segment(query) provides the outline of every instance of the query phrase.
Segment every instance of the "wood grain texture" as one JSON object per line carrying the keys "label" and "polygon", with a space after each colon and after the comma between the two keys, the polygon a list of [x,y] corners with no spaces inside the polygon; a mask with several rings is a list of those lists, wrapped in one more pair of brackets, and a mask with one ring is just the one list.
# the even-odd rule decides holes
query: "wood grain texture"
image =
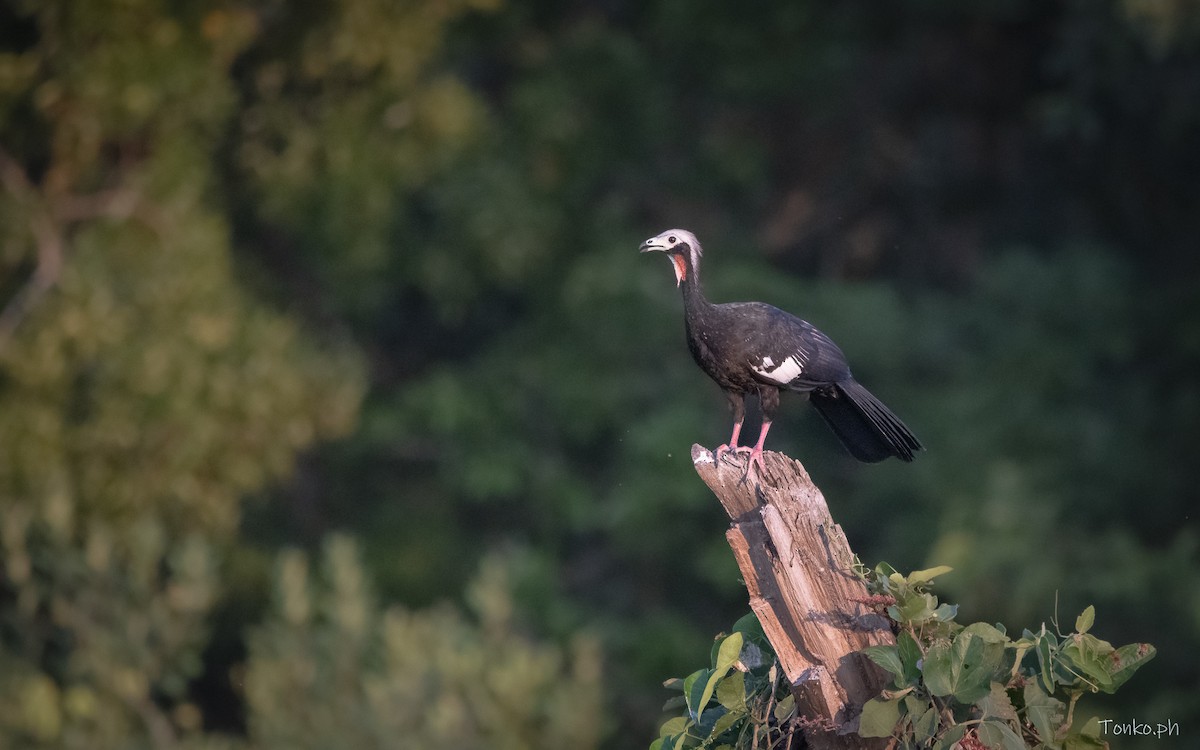
{"label": "wood grain texture", "polygon": [[860,738],[855,732],[862,705],[886,687],[886,673],[856,651],[870,645],[895,643],[887,620],[859,601],[869,596],[864,583],[852,570],[854,555],[841,528],[833,521],[823,496],[800,463],[778,452],[766,452],[757,483],[744,481],[745,456],[724,456],[719,466],[708,449],[695,444],[691,453],[697,473],[715,494],[732,521],[726,536],[746,584],[751,604],[792,686],[800,713],[805,718],[805,735],[809,748],[883,748],[886,741]]}

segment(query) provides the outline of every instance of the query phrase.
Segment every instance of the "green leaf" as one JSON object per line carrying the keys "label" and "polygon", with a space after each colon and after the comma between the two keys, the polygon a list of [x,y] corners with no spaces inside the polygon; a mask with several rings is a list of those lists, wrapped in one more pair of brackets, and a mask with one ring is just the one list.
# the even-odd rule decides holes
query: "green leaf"
{"label": "green leaf", "polygon": [[905,682],[905,667],[898,650],[898,645],[873,645],[862,649],[862,653],[893,676],[898,686],[903,686]]}
{"label": "green leaf", "polygon": [[765,639],[765,635],[760,622],[755,614],[752,612],[743,616],[736,621],[732,628],[732,632],[738,633],[742,633],[746,639],[761,641]]}
{"label": "green leaf", "polygon": [[1068,735],[1065,739],[1063,744],[1064,750],[1093,750],[1100,748],[1108,750],[1109,744],[1102,739],[1099,721],[1098,717],[1092,717],[1079,730]]}
{"label": "green leaf", "polygon": [[889,614],[898,622],[903,624],[924,622],[933,616],[936,599],[932,594],[924,593],[911,593],[902,598],[897,604],[888,608]]}
{"label": "green leaf", "polygon": [[1075,630],[1081,634],[1087,633],[1093,625],[1095,617],[1095,611],[1094,606],[1090,605],[1077,617],[1075,625]]}
{"label": "green leaf", "polygon": [[686,707],[686,698],[681,695],[679,696],[675,696],[667,700],[664,704],[662,710],[666,712],[674,711],[680,708]]}
{"label": "green leaf", "polygon": [[718,703],[731,711],[746,711],[745,673],[738,671],[730,675],[718,683],[716,690],[716,696]]}
{"label": "green leaf", "polygon": [[912,723],[913,737],[919,746],[924,746],[935,736],[939,727],[939,712],[931,704],[926,706],[924,711],[915,714]]}
{"label": "green leaf", "polygon": [[714,669],[709,672],[702,691],[696,703],[691,707],[697,722],[699,722],[705,708],[712,697],[718,682],[722,680],[732,666],[738,659],[743,643],[743,634],[737,631],[724,639],[719,647]]}
{"label": "green leaf", "polygon": [[708,669],[701,669],[688,676],[684,681],[684,694],[687,701],[687,705],[690,716],[698,721],[698,715],[704,706],[700,702],[712,671]]}
{"label": "green leaf", "polygon": [[951,645],[942,640],[928,649],[923,663],[926,686],[932,694],[939,696],[953,695],[960,702],[969,704],[978,701],[989,693],[991,682],[1001,667],[1005,649],[1002,642],[994,642],[993,633],[998,635],[1003,642],[1006,638],[988,624],[976,623],[958,634]]}
{"label": "green leaf", "polygon": [[902,665],[901,685],[914,684],[920,677],[920,670],[918,665],[922,658],[920,646],[908,631],[904,629],[897,638],[897,652]]}
{"label": "green leaf", "polygon": [[742,649],[744,640],[743,633],[739,632],[734,632],[723,640],[718,651],[718,655],[714,667],[714,671],[723,677],[725,672],[737,662]]}
{"label": "green leaf", "polygon": [[957,604],[942,603],[932,613],[933,619],[942,622],[950,622],[957,616],[958,608]]}
{"label": "green leaf", "polygon": [[716,736],[713,732],[713,728],[723,718],[729,714],[728,710],[720,706],[708,706],[704,713],[704,720],[697,722],[690,734],[694,737],[697,736],[703,738],[707,741],[715,740]]}
{"label": "green leaf", "polygon": [[894,575],[898,575],[896,569],[886,562],[881,561],[874,569],[875,573],[879,578],[884,579],[889,578]]}
{"label": "green leaf", "polygon": [[1035,642],[1027,638],[1023,638],[1019,640],[1008,644],[1009,648],[1013,649],[1013,665],[1010,674],[1010,678],[1016,678],[1021,670],[1024,659],[1028,651],[1034,647]]}
{"label": "green leaf", "polygon": [[660,738],[664,738],[678,735],[684,733],[690,728],[691,722],[687,717],[680,716],[672,718],[663,724],[660,728],[659,734]]}
{"label": "green leaf", "polygon": [[1018,718],[1016,710],[1003,684],[999,682],[991,682],[989,693],[975,704],[980,710],[984,718],[990,717],[1006,721],[1017,722]]}
{"label": "green leaf", "polygon": [[987,623],[977,622],[966,626],[960,635],[968,633],[990,644],[1005,644],[1009,642],[1008,636],[993,626]]}
{"label": "green leaf", "polygon": [[990,748],[996,748],[1000,750],[1027,750],[1027,747],[1019,735],[1006,723],[993,719],[986,719],[978,726],[977,733],[979,740]]}
{"label": "green leaf", "polygon": [[923,698],[920,693],[910,690],[901,695],[896,695],[885,691],[879,697],[889,698],[892,697],[903,697],[903,702],[904,710],[907,714],[914,715],[918,715],[924,711],[931,704],[930,700]]}
{"label": "green leaf", "polygon": [[775,719],[780,722],[785,721],[790,718],[796,709],[794,696],[789,694],[783,699],[778,702],[773,712]]}
{"label": "green leaf", "polygon": [[858,734],[863,737],[886,737],[892,734],[900,720],[900,699],[885,700],[877,697],[870,700],[864,705],[860,717]]}
{"label": "green leaf", "polygon": [[1116,650],[1110,658],[1111,664],[1110,670],[1111,682],[1109,692],[1114,691],[1126,682],[1139,668],[1156,655],[1156,650],[1153,645],[1146,643],[1136,643],[1123,646]]}
{"label": "green leaf", "polygon": [[1039,677],[1042,687],[1047,694],[1052,694],[1055,690],[1054,664],[1058,646],[1056,639],[1052,634],[1046,631],[1043,624],[1042,632],[1037,636],[1035,648],[1039,662]]}
{"label": "green leaf", "polygon": [[1047,694],[1038,682],[1028,682],[1024,688],[1025,718],[1032,724],[1043,743],[1053,743],[1065,716],[1065,703]]}
{"label": "green leaf", "polygon": [[[1000,676],[1005,650],[1001,643],[990,643],[972,634],[960,634],[955,640],[954,655],[959,664],[958,671],[958,680],[953,696],[962,703],[967,704],[974,703],[989,694],[993,680]],[[965,645],[958,645],[965,640]]]}
{"label": "green leaf", "polygon": [[925,746],[936,735],[939,724],[939,712],[932,704],[930,699],[920,697],[916,694],[911,694],[904,696],[904,708],[911,722],[911,737],[918,745]]}
{"label": "green leaf", "polygon": [[1076,674],[1082,676],[1084,681],[1092,688],[1112,692],[1112,681],[1111,668],[1113,664],[1112,657],[1115,651],[1111,644],[1088,634],[1075,634],[1065,640],[1059,652],[1064,667]]}
{"label": "green leaf", "polygon": [[931,694],[937,696],[947,696],[953,694],[956,678],[952,666],[951,642],[939,641],[930,646],[926,651],[922,666],[922,672],[926,686]]}
{"label": "green leaf", "polygon": [[949,750],[955,746],[965,735],[969,726],[962,724],[957,724],[949,727],[939,740],[933,745],[933,750]]}
{"label": "green leaf", "polygon": [[926,583],[933,580],[936,577],[950,572],[954,569],[949,566],[942,565],[926,569],[912,572],[907,577],[909,584],[915,584]]}
{"label": "green leaf", "polygon": [[1102,733],[1101,726],[1099,718],[1093,716],[1087,720],[1079,730],[1080,735],[1087,737],[1099,739]]}
{"label": "green leaf", "polygon": [[747,715],[745,711],[733,711],[731,710],[720,717],[715,723],[708,737],[714,739],[719,737],[730,729]]}

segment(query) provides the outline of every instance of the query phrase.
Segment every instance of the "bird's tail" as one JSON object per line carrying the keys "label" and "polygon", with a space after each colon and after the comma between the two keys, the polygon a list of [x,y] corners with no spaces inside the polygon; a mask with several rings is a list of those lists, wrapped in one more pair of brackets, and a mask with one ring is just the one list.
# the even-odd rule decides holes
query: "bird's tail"
{"label": "bird's tail", "polygon": [[904,461],[913,461],[914,452],[922,449],[922,445],[900,419],[863,386],[853,379],[847,379],[826,390],[810,392],[810,401],[851,454],[860,461],[876,463],[892,455]]}

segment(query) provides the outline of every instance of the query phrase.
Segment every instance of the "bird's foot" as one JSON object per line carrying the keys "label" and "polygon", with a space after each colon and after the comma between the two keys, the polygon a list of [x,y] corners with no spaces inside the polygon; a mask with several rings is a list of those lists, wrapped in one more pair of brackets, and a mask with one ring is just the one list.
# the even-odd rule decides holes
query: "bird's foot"
{"label": "bird's foot", "polygon": [[719,463],[723,456],[729,453],[737,454],[742,453],[748,453],[753,450],[748,446],[740,446],[724,444],[717,447],[714,453],[714,460]]}
{"label": "bird's foot", "polygon": [[761,448],[755,448],[753,449],[745,448],[750,454],[747,460],[745,475],[743,475],[742,482],[752,482],[756,485],[760,484],[758,472],[755,467],[765,470],[763,455]]}

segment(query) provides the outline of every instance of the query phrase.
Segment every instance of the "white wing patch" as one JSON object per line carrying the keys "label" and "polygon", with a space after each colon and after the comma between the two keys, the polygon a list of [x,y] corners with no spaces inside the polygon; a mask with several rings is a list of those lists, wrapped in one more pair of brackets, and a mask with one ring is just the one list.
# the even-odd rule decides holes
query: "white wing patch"
{"label": "white wing patch", "polygon": [[758,366],[752,366],[753,371],[767,379],[783,385],[790,383],[798,377],[802,372],[807,359],[802,353],[797,352],[776,365],[772,358],[767,355]]}

